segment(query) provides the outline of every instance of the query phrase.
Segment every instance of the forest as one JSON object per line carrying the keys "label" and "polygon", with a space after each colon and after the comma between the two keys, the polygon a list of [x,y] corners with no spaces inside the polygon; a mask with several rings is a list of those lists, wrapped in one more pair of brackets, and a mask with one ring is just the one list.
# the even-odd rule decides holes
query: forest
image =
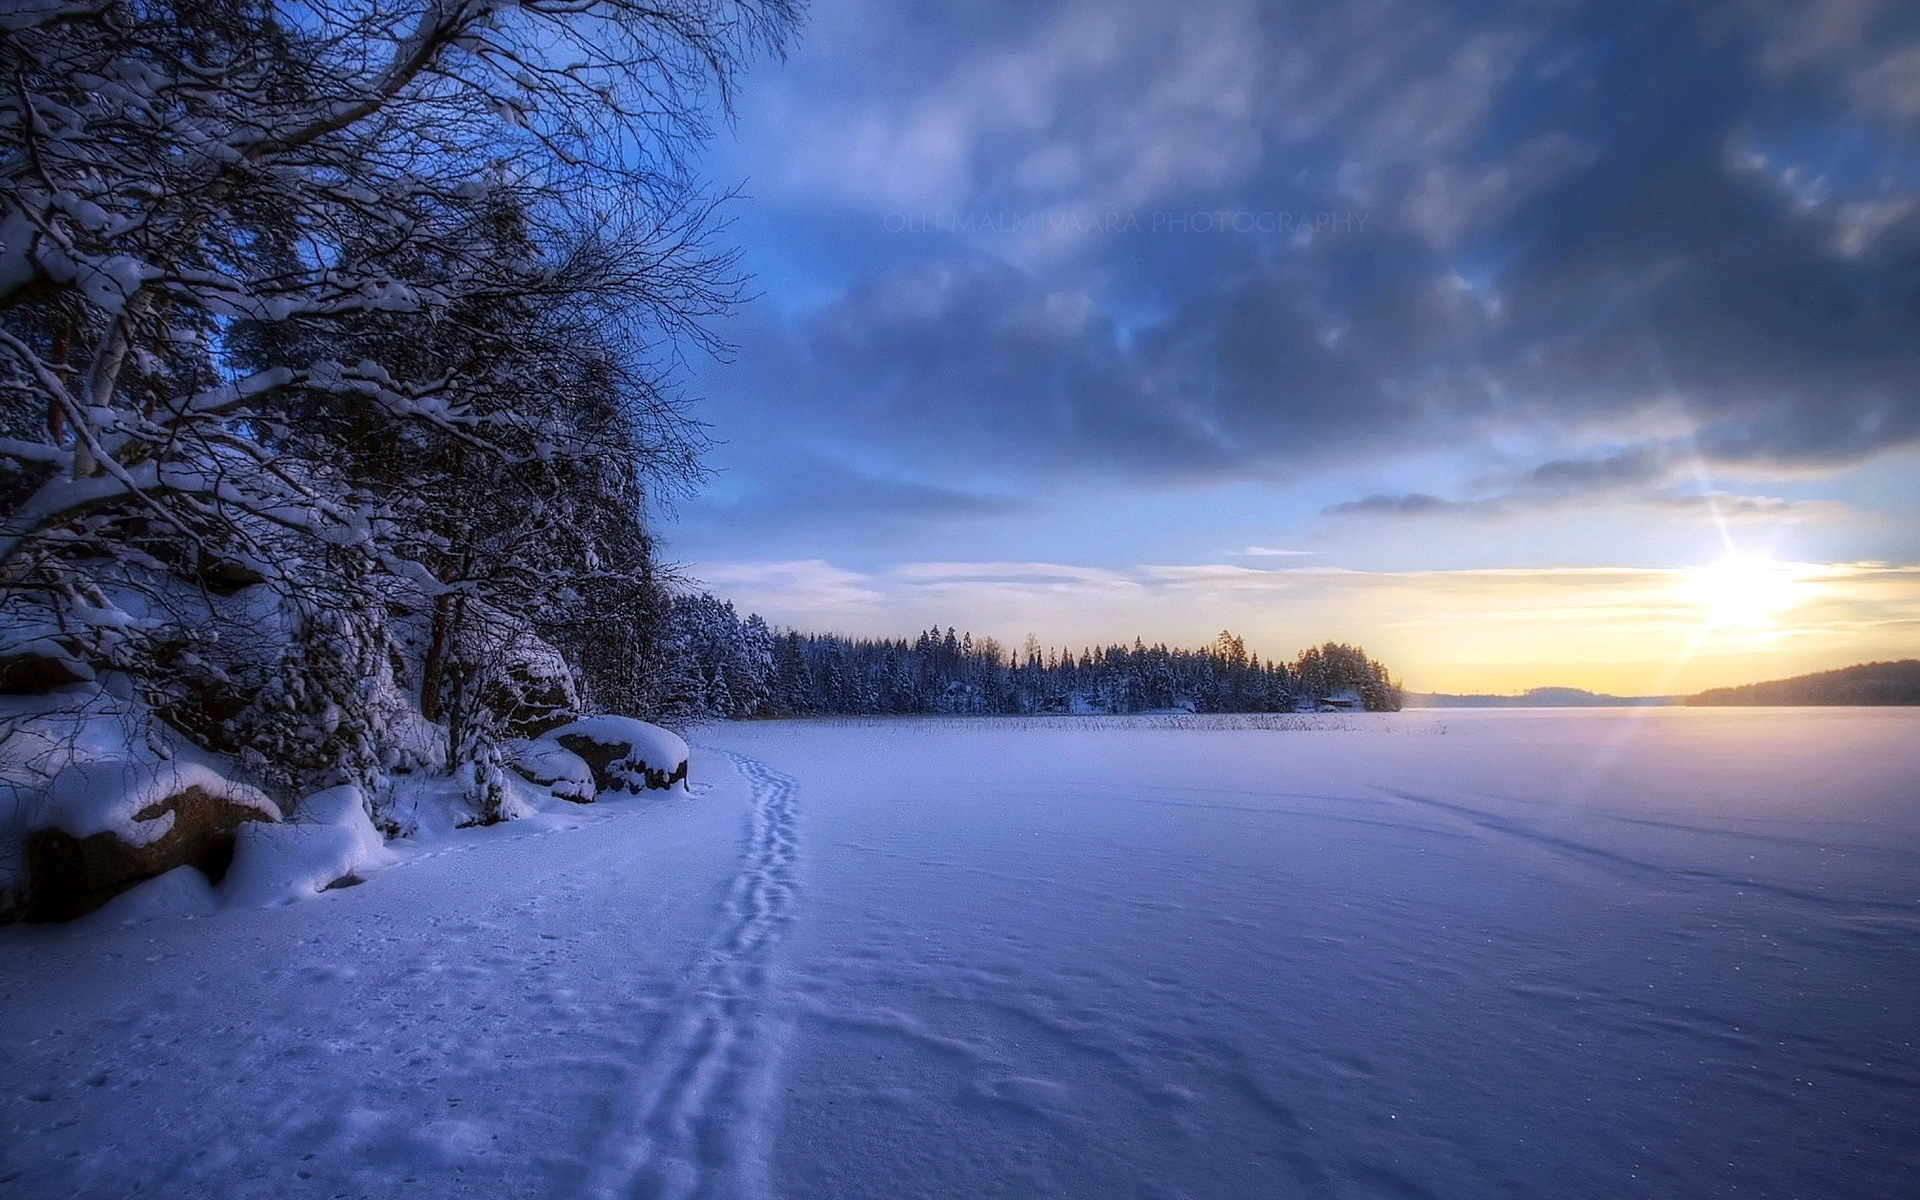
{"label": "forest", "polygon": [[1880,706],[1920,704],[1920,661],[1908,659],[1899,661],[1866,663],[1844,668],[1740,686],[1711,689],[1686,698],[1684,703],[1695,706],[1796,706],[1821,705]]}
{"label": "forest", "polygon": [[669,623],[675,649],[667,703],[676,714],[724,718],[834,714],[952,714],[1131,713],[1173,710],[1246,713],[1326,710],[1399,711],[1403,694],[1384,666],[1355,647],[1332,643],[1303,650],[1289,664],[1248,652],[1244,640],[1224,631],[1208,646],[1192,650],[1135,642],[1080,650],[1043,648],[1031,634],[1017,654],[992,639],[930,628],[912,640],[870,639],[772,630],[756,615],[741,619],[731,604],[701,592],[675,599]]}

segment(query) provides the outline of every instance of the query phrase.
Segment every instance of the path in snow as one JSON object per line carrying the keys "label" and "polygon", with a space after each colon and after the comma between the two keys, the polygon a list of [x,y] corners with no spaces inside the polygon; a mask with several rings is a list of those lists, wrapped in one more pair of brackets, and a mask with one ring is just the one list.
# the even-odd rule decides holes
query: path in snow
{"label": "path in snow", "polygon": [[750,829],[746,853],[723,906],[724,920],[642,1049],[631,1098],[603,1140],[604,1158],[592,1193],[648,1200],[694,1200],[771,1195],[759,1138],[767,1123],[776,1053],[766,1006],[771,953],[792,915],[796,838],[795,781],[742,754],[727,754],[751,788]]}

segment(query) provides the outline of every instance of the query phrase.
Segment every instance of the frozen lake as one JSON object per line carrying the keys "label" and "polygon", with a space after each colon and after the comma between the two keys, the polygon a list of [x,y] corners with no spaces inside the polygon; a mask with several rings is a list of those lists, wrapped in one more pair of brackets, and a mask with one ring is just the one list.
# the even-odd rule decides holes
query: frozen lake
{"label": "frozen lake", "polygon": [[19,1197],[151,1193],[235,1196],[1048,1197],[1909,1197],[1920,1186],[1920,710],[1558,710],[1318,718],[1313,729],[1175,728],[1147,719],[770,722],[697,730],[693,797],[608,802],[430,843],[362,886],[288,908],[134,917],[133,903],[74,927],[0,932],[0,1190]]}

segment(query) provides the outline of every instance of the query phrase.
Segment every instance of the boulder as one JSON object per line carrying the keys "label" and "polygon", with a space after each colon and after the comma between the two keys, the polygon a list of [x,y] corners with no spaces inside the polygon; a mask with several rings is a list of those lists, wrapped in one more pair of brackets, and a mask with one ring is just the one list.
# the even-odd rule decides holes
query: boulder
{"label": "boulder", "polygon": [[564,656],[550,643],[525,626],[524,622],[495,608],[470,602],[467,614],[476,618],[475,629],[484,631],[474,642],[463,643],[462,651],[470,660],[491,664],[483,705],[500,718],[500,729],[511,736],[536,738],[577,718],[581,708],[573,673]]}
{"label": "boulder", "polygon": [[596,793],[621,792],[638,793],[648,789],[684,788],[687,776],[689,752],[685,741],[666,729],[632,718],[604,715],[581,719],[555,729],[540,740],[553,742],[583,761],[590,769]]}
{"label": "boulder", "polygon": [[528,743],[513,756],[508,764],[516,773],[536,785],[548,788],[554,797],[579,803],[592,803],[596,794],[596,775],[592,768],[578,755],[549,738],[540,738]]}
{"label": "boulder", "polygon": [[578,702],[573,690],[571,677],[562,671],[547,670],[541,660],[513,662],[493,685],[487,700],[493,711],[502,714],[502,727],[506,732],[519,736],[537,736],[572,719],[578,713]]}
{"label": "boulder", "polygon": [[22,914],[28,921],[62,921],[85,915],[137,884],[183,866],[194,866],[212,882],[220,881],[233,859],[237,829],[245,822],[278,821],[279,809],[258,790],[231,782],[199,764],[96,761],[72,764],[55,777],[47,793],[45,807],[26,840],[26,891]]}
{"label": "boulder", "polygon": [[73,684],[93,681],[94,674],[90,667],[68,653],[65,648],[50,639],[38,639],[0,651],[0,694],[11,695],[44,693]]}

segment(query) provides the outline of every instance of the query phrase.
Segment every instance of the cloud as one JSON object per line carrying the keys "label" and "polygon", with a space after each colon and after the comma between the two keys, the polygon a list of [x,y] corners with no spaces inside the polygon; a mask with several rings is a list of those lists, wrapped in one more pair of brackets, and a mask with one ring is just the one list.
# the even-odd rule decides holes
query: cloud
{"label": "cloud", "polygon": [[1903,47],[1856,73],[1850,81],[1850,89],[1856,105],[1866,112],[1887,116],[1903,122],[1920,118],[1920,45]]}
{"label": "cloud", "polygon": [[1791,502],[1779,497],[1741,495],[1724,492],[1657,494],[1646,499],[1647,503],[1671,508],[1694,511],[1705,510],[1724,520],[1733,520],[1753,518],[1774,519],[1793,513],[1805,516],[1835,516],[1848,512],[1846,506],[1828,501]]}
{"label": "cloud", "polygon": [[825,459],[801,456],[772,482],[739,498],[708,500],[712,520],[750,520],[762,526],[784,527],[797,522],[809,523],[877,512],[915,519],[998,515],[1019,511],[1022,505],[1017,499],[891,475],[877,475]]}
{"label": "cloud", "polygon": [[1478,482],[1485,487],[1482,495],[1452,500],[1428,493],[1382,493],[1325,507],[1322,516],[1405,518],[1449,517],[1490,518],[1602,501],[1708,512],[1719,521],[1791,518],[1805,520],[1830,518],[1850,511],[1843,504],[1815,501],[1792,502],[1782,498],[1739,494],[1700,486],[1705,476],[1704,464],[1670,445],[1642,443],[1572,458],[1555,458],[1526,470],[1496,474]]}
{"label": "cloud", "polygon": [[[1259,128],[1251,116],[1263,59],[1256,5],[1230,2],[1125,6],[1087,2],[1057,4],[1030,14],[1005,11],[971,23],[972,39],[955,39],[953,28],[896,9],[846,4],[846,23],[864,19],[894,35],[879,56],[912,73],[887,79],[887,65],[864,50],[859,71],[823,70],[788,81],[781,99],[790,116],[779,123],[780,186],[871,208],[926,212],[982,205],[1029,205],[1070,197],[1095,207],[1133,207],[1181,190],[1228,182],[1259,160]],[[876,96],[875,74],[893,85]]]}
{"label": "cloud", "polygon": [[1357,500],[1339,503],[1323,509],[1323,514],[1329,516],[1392,516],[1396,517],[1467,513],[1481,515],[1488,511],[1485,505],[1473,502],[1450,501],[1425,493],[1395,495],[1378,494]]}
{"label": "cloud", "polygon": [[1593,150],[1574,141],[1566,132],[1553,129],[1519,146],[1506,159],[1482,166],[1460,161],[1439,161],[1428,166],[1419,176],[1402,203],[1402,219],[1436,251],[1452,251],[1469,233],[1479,233],[1543,189],[1563,179],[1592,160]]}
{"label": "cloud", "polygon": [[[1321,515],[1336,518],[1461,518],[1486,520],[1591,502],[1595,489],[1512,491],[1472,500],[1449,500],[1423,493],[1378,494],[1325,507]],[[1773,523],[1833,521],[1853,513],[1844,503],[1823,500],[1793,501],[1778,497],[1746,495],[1722,491],[1688,492],[1671,491],[1635,492],[1626,498],[1629,503],[1660,509],[1700,513],[1720,524],[1759,522]]]}
{"label": "cloud", "polygon": [[1615,488],[1625,485],[1665,480],[1671,472],[1671,458],[1652,446],[1634,446],[1604,454],[1576,459],[1555,459],[1534,468],[1525,475],[1523,483],[1533,489],[1560,492]]}
{"label": "cloud", "polygon": [[1814,0],[1800,5],[1773,5],[1772,20],[1767,20],[1761,5],[1748,6],[1762,9],[1760,17],[1764,34],[1760,60],[1766,70],[1777,73],[1793,71],[1837,57],[1856,53],[1889,0]]}
{"label": "cloud", "polygon": [[[776,527],[800,506],[895,523],[982,514],[1092,476],[1147,486],[1304,478],[1338,464],[1452,452],[1454,476],[1333,505],[1337,515],[1483,515],[1636,496],[1671,503],[1677,461],[1715,476],[1832,473],[1920,438],[1920,167],[1907,110],[1920,35],[1910,4],[1728,0],[1692,5],[1506,1],[1466,8],[1433,0],[1328,5],[1214,0],[1190,4],[995,4],[951,10],[859,3],[827,4],[791,75],[769,85],[749,147],[783,221],[757,256],[856,264],[851,277],[772,281],[792,319],[748,330],[737,371],[764,517]],[[887,232],[890,212],[1118,212],[1141,220],[1132,231]],[[1365,215],[1364,228],[1177,234],[1150,221],[1161,210]],[[1481,446],[1515,438],[1542,449],[1530,476],[1485,481]],[[796,446],[834,466],[838,492],[785,468]]]}
{"label": "cloud", "polygon": [[1057,287],[998,260],[978,256],[912,264],[864,281],[808,323],[799,372],[785,382],[788,396],[799,396],[852,441],[890,450],[896,462],[1012,468],[1088,464],[1145,475],[1206,473],[1221,468],[1229,458],[1218,437],[1191,414],[1164,403],[1130,351],[1120,344],[1117,328],[1081,291]]}
{"label": "cloud", "polygon": [[888,597],[866,575],[833,567],[822,559],[773,562],[708,563],[701,568],[699,581],[740,602],[744,609],[776,614],[787,612],[877,614]]}

